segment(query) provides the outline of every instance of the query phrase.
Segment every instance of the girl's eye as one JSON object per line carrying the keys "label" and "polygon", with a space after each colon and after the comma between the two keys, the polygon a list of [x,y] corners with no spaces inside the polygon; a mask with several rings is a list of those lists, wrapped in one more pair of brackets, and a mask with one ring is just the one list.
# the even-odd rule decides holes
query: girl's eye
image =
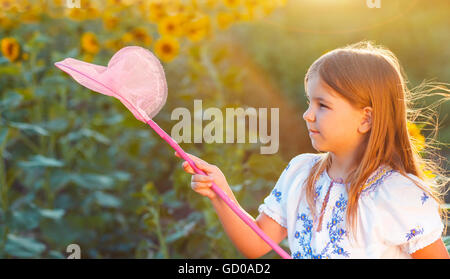
{"label": "girl's eye", "polygon": [[[329,107],[323,104],[324,103],[319,103],[320,108],[321,107],[327,108]],[[309,107],[310,106],[310,102],[307,98],[306,103]]]}

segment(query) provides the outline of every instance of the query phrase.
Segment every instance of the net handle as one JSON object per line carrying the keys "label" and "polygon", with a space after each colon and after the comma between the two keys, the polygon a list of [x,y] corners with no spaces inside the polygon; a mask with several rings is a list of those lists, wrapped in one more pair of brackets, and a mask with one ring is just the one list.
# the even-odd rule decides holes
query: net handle
{"label": "net handle", "polygon": [[[257,226],[250,217],[243,213],[241,209],[226,195],[224,191],[213,182],[211,188],[228,206],[239,218],[243,221],[260,237],[277,253],[284,259],[291,259],[290,255],[286,252]],[[167,133],[163,130],[151,119],[145,122],[152,127],[169,145],[175,149],[180,156],[182,158],[188,162],[193,169],[197,174],[208,175],[197,167],[194,162],[183,150]]]}

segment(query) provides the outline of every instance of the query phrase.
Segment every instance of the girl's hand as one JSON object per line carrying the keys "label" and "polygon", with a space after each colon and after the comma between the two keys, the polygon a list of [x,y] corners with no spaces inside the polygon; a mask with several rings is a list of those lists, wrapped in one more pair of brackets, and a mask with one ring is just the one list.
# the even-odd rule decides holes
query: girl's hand
{"label": "girl's hand", "polygon": [[[212,200],[217,197],[216,193],[212,190],[210,188],[213,182],[219,187],[227,194],[231,192],[231,191],[225,177],[221,171],[217,166],[209,164],[203,160],[191,154],[187,154],[194,162],[196,166],[207,174],[207,175],[196,174],[192,168],[186,160],[182,164],[184,171],[190,174],[193,174],[191,181],[191,188],[198,193],[202,195],[207,197]],[[179,154],[175,151],[175,156],[181,158]]]}

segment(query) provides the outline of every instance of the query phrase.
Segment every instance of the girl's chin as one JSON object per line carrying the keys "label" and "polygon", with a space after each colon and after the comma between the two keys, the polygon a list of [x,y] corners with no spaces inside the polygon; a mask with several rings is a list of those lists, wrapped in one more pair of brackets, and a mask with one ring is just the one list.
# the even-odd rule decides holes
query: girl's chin
{"label": "girl's chin", "polygon": [[311,143],[312,143],[312,147],[319,152],[327,152],[326,147],[323,146],[319,144],[316,140],[312,140]]}

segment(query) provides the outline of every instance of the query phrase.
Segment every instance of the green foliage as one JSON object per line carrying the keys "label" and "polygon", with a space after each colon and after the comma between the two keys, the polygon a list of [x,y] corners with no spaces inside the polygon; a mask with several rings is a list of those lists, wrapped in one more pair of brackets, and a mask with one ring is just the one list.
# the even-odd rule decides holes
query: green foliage
{"label": "green foliage", "polygon": [[[181,169],[181,161],[173,155],[173,150],[148,127],[135,119],[120,102],[85,89],[45,60],[54,62],[66,57],[79,56],[75,50],[58,48],[56,38],[43,34],[47,22],[42,22],[40,29],[32,32],[26,24],[17,31],[22,38],[29,38],[24,47],[30,54],[30,59],[19,64],[10,64],[3,60],[0,64],[0,114],[0,195],[1,199],[0,218],[0,258],[63,258],[68,244],[75,243],[80,246],[82,258],[237,258],[241,256],[228,239],[209,201],[190,190],[190,176]],[[257,206],[272,187],[286,163],[278,155],[266,156],[256,155],[260,148],[247,144],[207,145],[181,144],[185,150],[219,166],[225,173],[236,195],[254,215],[257,211]],[[203,94],[194,93],[195,77],[208,77],[208,70],[216,70],[218,85],[223,93],[238,86],[237,74],[230,71],[220,74],[220,67],[226,67],[226,60],[217,58],[225,53],[222,47],[205,55],[204,47],[194,46],[191,51],[201,53],[202,57],[190,59],[191,66],[169,65],[165,67],[168,76],[186,75],[189,80],[186,84],[176,84],[176,78],[168,78],[170,92],[166,107],[154,120],[168,132],[173,124],[169,114],[173,107],[190,105]],[[205,103],[224,99],[217,92],[205,99]],[[104,53],[97,63],[104,64],[113,53]]]}

